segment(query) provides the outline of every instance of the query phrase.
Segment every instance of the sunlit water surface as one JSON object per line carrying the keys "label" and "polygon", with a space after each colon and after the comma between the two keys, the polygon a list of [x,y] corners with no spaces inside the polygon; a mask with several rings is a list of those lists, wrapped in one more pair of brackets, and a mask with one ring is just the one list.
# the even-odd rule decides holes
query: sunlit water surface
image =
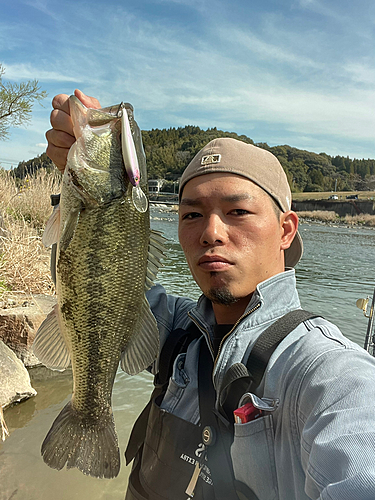
{"label": "sunlit water surface", "polygon": [[[40,446],[54,419],[70,398],[72,384],[71,373],[56,374],[42,367],[30,370],[33,387],[39,392],[36,397],[6,410],[5,416],[11,435],[0,447],[0,500],[116,500],[124,498],[130,467],[125,467],[124,460],[118,477],[111,480],[101,480],[85,476],[76,469],[56,471],[44,464],[40,454]],[[359,228],[333,227],[317,224],[301,224],[300,231],[304,242],[305,254],[297,269],[297,281],[302,305],[305,309],[320,314],[337,324],[345,335],[362,346],[367,328],[367,320],[355,305],[356,299],[372,295],[375,284],[374,274],[375,234],[374,230]],[[191,277],[178,242],[177,233],[177,215],[154,208],[152,212],[152,225],[154,229],[161,230],[168,239],[167,245],[168,253],[158,279],[170,293],[198,298],[200,292]],[[122,458],[134,420],[146,403],[152,388],[152,377],[147,372],[131,377],[118,370],[113,395],[113,406]]]}

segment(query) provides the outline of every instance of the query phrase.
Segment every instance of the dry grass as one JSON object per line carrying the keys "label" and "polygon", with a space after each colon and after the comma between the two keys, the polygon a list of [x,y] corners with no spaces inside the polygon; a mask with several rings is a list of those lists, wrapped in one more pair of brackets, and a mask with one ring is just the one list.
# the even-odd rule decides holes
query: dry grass
{"label": "dry grass", "polygon": [[333,211],[329,211],[317,210],[315,211],[298,211],[297,213],[299,217],[299,218],[304,219],[317,220],[325,222],[334,222],[339,220],[339,216]]}
{"label": "dry grass", "polygon": [[366,214],[361,214],[354,216],[346,215],[344,219],[345,223],[349,225],[362,225],[370,227],[375,227],[375,217],[374,215]]}
{"label": "dry grass", "polygon": [[30,224],[31,227],[39,230],[43,230],[51,212],[50,195],[58,193],[60,189],[60,176],[57,172],[52,174],[48,174],[42,169],[34,176],[27,176],[20,187],[17,187],[15,180],[8,171],[0,171],[0,208],[4,218],[7,214],[14,220],[22,220]]}
{"label": "dry grass", "polygon": [[0,299],[16,296],[20,293],[30,296],[37,293],[54,294],[54,288],[50,275],[49,268],[50,250],[45,248],[41,241],[43,229],[52,211],[50,204],[50,195],[59,192],[60,176],[56,174],[48,174],[44,171],[40,171],[37,175],[25,179],[22,186],[18,188],[14,178],[6,171],[0,171]]}
{"label": "dry grass", "polygon": [[342,223],[348,225],[360,225],[370,227],[375,227],[375,215],[365,214],[356,215],[356,216],[347,215],[344,217],[340,218],[336,212],[332,211],[326,211],[318,210],[316,211],[298,211],[297,213],[299,218],[303,220],[310,220],[319,221],[327,223]]}

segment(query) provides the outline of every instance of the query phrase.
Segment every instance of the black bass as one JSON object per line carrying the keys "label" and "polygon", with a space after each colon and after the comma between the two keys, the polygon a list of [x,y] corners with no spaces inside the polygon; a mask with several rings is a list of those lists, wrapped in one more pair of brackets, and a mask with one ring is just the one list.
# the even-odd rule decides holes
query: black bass
{"label": "black bass", "polygon": [[73,393],[71,401],[65,406],[54,422],[42,445],[42,455],[45,462],[53,468],[74,467],[91,476],[109,478],[116,477],[120,468],[120,455],[111,404],[112,390],[116,372],[120,361],[122,369],[129,374],[136,374],[150,365],[158,355],[159,337],[156,322],[145,296],[145,291],[152,286],[163,252],[163,236],[150,230],[147,190],[146,162],[139,129],[133,117],[133,108],[128,104],[97,110],[85,108],[73,95],[70,99],[70,107],[76,141],[70,150],[63,178],[60,203],[47,224],[43,240],[48,246],[57,241],[56,286],[58,304],[45,320],[38,331],[34,344],[34,352],[40,361],[51,369],[63,370],[72,364],[73,378]]}

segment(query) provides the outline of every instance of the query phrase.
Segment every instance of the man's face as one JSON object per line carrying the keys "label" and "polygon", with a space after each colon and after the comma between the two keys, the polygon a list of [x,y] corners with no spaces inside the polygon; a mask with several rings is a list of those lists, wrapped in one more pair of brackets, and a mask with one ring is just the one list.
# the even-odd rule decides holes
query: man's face
{"label": "man's face", "polygon": [[244,310],[257,285],[262,281],[284,270],[284,259],[283,250],[289,246],[285,241],[285,232],[283,224],[285,213],[280,218],[276,216],[274,205],[270,197],[258,186],[246,178],[234,174],[212,173],[196,177],[189,181],[183,189],[179,212],[179,238],[193,277],[205,295],[213,301],[214,309],[225,305],[236,304],[236,309]]}

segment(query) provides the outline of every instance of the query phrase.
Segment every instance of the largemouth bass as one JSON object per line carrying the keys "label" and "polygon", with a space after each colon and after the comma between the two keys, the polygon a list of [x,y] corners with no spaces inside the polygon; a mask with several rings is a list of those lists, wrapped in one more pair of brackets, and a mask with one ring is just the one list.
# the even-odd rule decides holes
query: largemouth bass
{"label": "largemouth bass", "polygon": [[[117,476],[120,468],[119,449],[111,405],[111,395],[116,372],[120,361],[122,369],[129,374],[136,374],[150,365],[156,358],[159,348],[159,337],[156,322],[145,296],[145,291],[151,286],[162,257],[164,237],[150,230],[147,190],[146,164],[140,131],[133,117],[133,108],[128,104],[97,110],[85,108],[77,98],[72,96],[69,101],[76,142],[70,149],[63,177],[60,203],[47,224],[43,239],[47,246],[57,241],[56,286],[58,303],[38,330],[34,344],[34,352],[40,361],[51,369],[63,370],[72,364],[73,378],[73,394],[71,400],[56,418],[42,445],[42,455],[45,462],[53,468],[74,467],[91,476],[109,478]],[[121,141],[125,125],[132,136]],[[135,182],[130,182],[129,174],[138,169]],[[139,165],[124,164],[124,160],[134,162],[134,155]]]}

